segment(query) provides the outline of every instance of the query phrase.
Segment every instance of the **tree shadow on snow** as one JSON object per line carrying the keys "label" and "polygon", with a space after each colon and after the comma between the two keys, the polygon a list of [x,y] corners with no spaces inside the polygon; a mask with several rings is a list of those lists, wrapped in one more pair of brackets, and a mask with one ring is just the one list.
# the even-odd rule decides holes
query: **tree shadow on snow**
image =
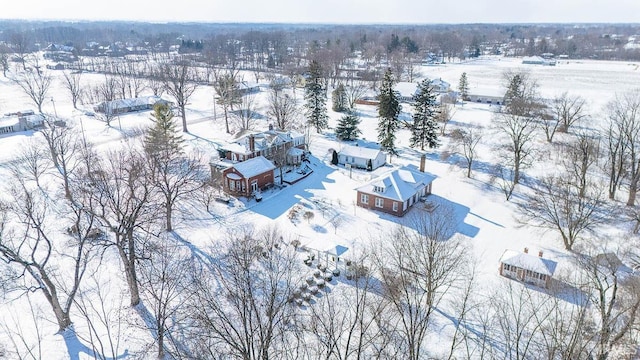
{"label": "tree shadow on snow", "polygon": [[86,358],[97,358],[114,360],[127,358],[129,355],[127,348],[121,355],[116,356],[115,358],[107,357],[102,354],[96,353],[96,351],[83,343],[78,337],[72,326],[64,331],[61,335],[62,335],[69,355],[69,360],[78,360]]}

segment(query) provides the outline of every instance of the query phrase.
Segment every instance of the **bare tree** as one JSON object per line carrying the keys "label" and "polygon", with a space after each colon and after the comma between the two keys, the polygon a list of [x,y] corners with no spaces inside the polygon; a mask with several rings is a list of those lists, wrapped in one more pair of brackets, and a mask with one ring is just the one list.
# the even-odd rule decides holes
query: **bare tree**
{"label": "bare tree", "polygon": [[241,130],[249,130],[254,128],[255,121],[259,114],[257,112],[257,105],[256,101],[255,96],[251,95],[241,96],[239,107],[241,107],[233,113],[235,120],[236,118],[237,127]]}
{"label": "bare tree", "polygon": [[225,120],[226,132],[230,133],[228,117],[229,110],[242,102],[238,86],[237,72],[233,72],[231,71],[223,73],[219,73],[218,71],[214,71],[214,88],[217,94],[215,101],[223,107]]}
{"label": "bare tree", "polygon": [[41,132],[44,137],[48,147],[50,158],[59,175],[63,181],[65,196],[71,200],[72,195],[71,188],[72,177],[81,163],[82,159],[81,153],[83,145],[86,148],[86,143],[81,142],[81,138],[74,129],[59,125],[54,119],[49,118],[45,120],[45,127]]}
{"label": "bare tree", "polygon": [[563,157],[563,163],[565,168],[570,175],[578,190],[578,195],[584,197],[586,193],[590,176],[589,171],[597,161],[599,156],[598,139],[587,132],[583,131],[577,133],[575,140],[568,145],[567,152],[568,156]]}
{"label": "bare tree", "polygon": [[530,225],[559,231],[566,249],[571,250],[583,232],[592,230],[607,219],[603,214],[604,208],[604,201],[602,197],[602,191],[598,185],[590,181],[585,183],[585,188],[581,189],[570,175],[549,175],[542,178],[534,189],[533,193],[526,197],[526,201],[520,202],[518,207],[525,222]]}
{"label": "bare tree", "polygon": [[554,116],[559,124],[557,131],[566,133],[574,125],[589,117],[586,111],[586,103],[585,99],[579,96],[575,96],[569,95],[566,91],[562,94],[554,98],[552,102],[552,108]]}
{"label": "bare tree", "polygon": [[275,119],[277,128],[281,130],[286,130],[291,128],[297,120],[300,114],[300,110],[295,99],[284,93],[275,89],[271,89],[269,95],[267,114]]}
{"label": "bare tree", "polygon": [[[42,293],[51,307],[60,331],[64,331],[71,325],[70,310],[88,264],[90,255],[90,235],[94,225],[92,216],[72,202],[54,203],[41,191],[31,189],[29,183],[21,179],[13,179],[12,185],[7,192],[10,198],[0,205],[0,211],[9,217],[0,219],[0,258],[11,266],[19,274],[26,274],[30,280],[26,280],[25,289]],[[56,241],[55,236],[59,234],[53,229],[55,222],[60,221],[58,213],[69,214],[71,242]],[[72,268],[62,270],[53,258],[69,258]],[[64,275],[64,270],[71,272],[72,276]]]}
{"label": "bare tree", "polygon": [[509,165],[513,170],[513,184],[519,184],[522,169],[530,165],[533,157],[534,150],[533,141],[535,137],[536,122],[534,118],[527,116],[523,116],[506,113],[499,113],[495,115],[494,124],[499,134],[503,136],[504,140],[500,148],[504,153],[506,160],[510,163]]}
{"label": "bare tree", "polygon": [[380,273],[386,299],[390,302],[387,312],[392,312],[396,323],[389,328],[395,329],[396,346],[406,359],[421,359],[424,355],[424,346],[433,313],[448,292],[465,278],[465,267],[467,263],[467,252],[463,243],[453,236],[455,229],[454,213],[452,209],[444,205],[435,205],[432,211],[426,211],[413,218],[411,226],[400,226],[393,234],[394,241],[383,247],[379,260],[384,267]]}
{"label": "bare tree", "polygon": [[101,239],[101,244],[107,247],[115,247],[122,262],[124,272],[130,294],[130,302],[132,306],[138,305],[140,301],[137,264],[141,256],[141,250],[147,239],[148,229],[158,218],[158,207],[152,200],[153,189],[146,159],[137,149],[131,147],[107,153],[104,157],[96,159],[88,173],[88,179],[83,190],[83,196],[78,199],[91,213],[95,215],[112,236],[106,236]]}
{"label": "bare tree", "polygon": [[175,344],[173,340],[172,331],[178,330],[182,323],[181,307],[186,303],[192,293],[189,287],[188,281],[190,268],[189,263],[190,259],[181,250],[178,246],[170,244],[170,239],[165,235],[153,242],[147,250],[151,253],[149,258],[141,268],[139,280],[145,296],[145,303],[153,316],[153,321],[150,327],[157,345],[157,359],[165,359],[167,353],[179,353],[179,345]]}
{"label": "bare tree", "polygon": [[436,120],[440,125],[440,135],[443,136],[446,134],[446,127],[453,117],[456,111],[452,103],[441,102],[438,108],[438,111],[436,116]]}
{"label": "bare tree", "polygon": [[[627,206],[632,206],[635,204],[636,196],[640,182],[640,90],[636,90],[621,95],[617,95],[615,99],[608,104],[606,110],[609,115],[610,129],[609,135],[613,137],[610,141],[611,170],[610,175],[615,176],[614,166],[624,166],[628,175],[629,181],[629,193],[627,201]],[[620,156],[623,163],[617,163],[618,159],[613,160],[614,152],[616,156]],[[618,168],[617,171],[622,171],[622,168]]]}
{"label": "bare tree", "polygon": [[[600,360],[608,359],[616,348],[622,346],[638,323],[638,312],[640,308],[640,279],[635,275],[625,274],[620,261],[614,253],[602,253],[594,256],[587,254],[579,256],[577,261],[580,272],[580,288],[587,292],[589,298],[589,302],[593,307],[593,327],[587,327],[587,336],[592,328],[595,343],[594,358]],[[637,341],[629,347],[637,349]]]}
{"label": "bare tree", "polygon": [[185,110],[190,98],[197,88],[197,84],[194,80],[195,75],[192,67],[187,60],[182,60],[175,63],[163,63],[157,71],[161,76],[166,92],[172,96],[176,101],[176,104],[179,110],[179,114],[182,119],[183,132],[188,132]]}
{"label": "bare tree", "polygon": [[65,71],[63,75],[64,75],[64,86],[69,92],[72,102],[74,109],[77,109],[77,105],[82,96],[83,90],[81,84],[82,72],[78,71],[70,73]]}
{"label": "bare tree", "polygon": [[295,277],[301,264],[293,248],[284,244],[276,231],[266,231],[259,235],[249,232],[229,236],[232,240],[217,256],[217,261],[209,265],[210,271],[204,270],[200,273],[194,273],[196,287],[190,312],[196,328],[194,350],[206,357],[215,357],[222,356],[246,359],[264,359],[285,357],[287,353],[296,350],[281,347],[291,343],[287,340],[296,331],[290,327],[295,320],[298,312],[291,301],[296,284]]}
{"label": "bare tree", "polygon": [[345,93],[347,98],[347,102],[350,109],[355,109],[356,101],[358,100],[367,93],[368,87],[364,81],[358,80],[359,81],[354,81],[349,85],[345,86]]}
{"label": "bare tree", "polygon": [[[382,352],[385,345],[382,341],[381,331],[377,321],[386,309],[387,303],[379,300],[379,295],[375,289],[376,283],[373,272],[366,272],[349,282],[350,288],[340,292],[333,292],[328,290],[328,284],[318,291],[321,297],[316,299],[308,308],[310,315],[308,321],[301,323],[309,336],[315,339],[317,351],[316,356],[328,359],[373,358],[376,353]],[[360,264],[369,262],[366,256],[354,262]]]}
{"label": "bare tree", "polygon": [[482,139],[483,134],[482,131],[482,127],[476,126],[472,126],[467,129],[456,129],[451,134],[452,139],[462,154],[466,162],[467,176],[469,179],[471,176],[471,172],[473,163],[477,156],[476,148]]}
{"label": "bare tree", "polygon": [[46,73],[39,71],[35,72],[31,71],[24,71],[16,76],[12,79],[32,101],[37,106],[38,112],[42,113],[42,106],[47,97],[48,92],[52,82],[52,78]]}
{"label": "bare tree", "polygon": [[21,145],[15,157],[15,159],[9,166],[15,177],[20,179],[31,180],[35,182],[36,186],[40,187],[40,180],[51,168],[51,164],[47,159],[47,151],[40,142],[33,140],[28,140],[26,143]]}
{"label": "bare tree", "polygon": [[114,282],[102,278],[100,273],[94,273],[85,280],[85,290],[81,290],[75,300],[75,306],[87,324],[88,334],[84,335],[78,333],[78,337],[82,340],[90,344],[92,351],[92,355],[96,358],[101,360],[114,359],[122,355],[120,348],[124,337],[123,330],[126,324],[121,320],[123,315],[121,311],[124,301],[124,295],[112,287]]}

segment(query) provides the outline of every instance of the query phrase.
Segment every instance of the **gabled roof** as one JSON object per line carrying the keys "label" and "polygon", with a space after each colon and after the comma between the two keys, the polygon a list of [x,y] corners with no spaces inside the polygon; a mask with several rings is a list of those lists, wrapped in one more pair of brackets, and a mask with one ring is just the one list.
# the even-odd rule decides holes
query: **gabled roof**
{"label": "gabled roof", "polygon": [[537,273],[553,276],[557,265],[557,262],[537,256],[512,250],[506,250],[500,258],[500,263],[506,264],[533,271]]}
{"label": "gabled roof", "polygon": [[295,132],[287,132],[272,130],[261,132],[247,130],[236,134],[236,140],[230,143],[221,146],[221,149],[233,152],[234,153],[248,155],[252,153],[250,150],[250,137],[253,136],[254,140],[254,151],[261,151],[272,147],[281,144],[292,142],[293,139],[305,135]]}
{"label": "gabled roof", "polygon": [[[375,195],[390,199],[404,202],[413,196],[420,189],[428,185],[435,180],[436,176],[429,173],[416,171],[406,167],[402,167],[391,171],[383,175],[356,189],[358,191]],[[384,188],[384,192],[378,192],[374,191],[374,187]]]}
{"label": "gabled roof", "polygon": [[253,158],[233,165],[233,168],[245,178],[249,178],[275,169],[275,165],[261,155],[257,157]]}
{"label": "gabled roof", "polygon": [[137,107],[139,106],[154,105],[161,102],[166,103],[170,103],[169,101],[165,100],[158,96],[152,96],[146,96],[135,98],[131,98],[119,99],[98,104],[99,105],[110,106],[111,110],[131,108]]}
{"label": "gabled roof", "polygon": [[340,155],[349,156],[366,159],[375,159],[381,153],[381,149],[375,149],[359,146],[344,145],[338,153]]}

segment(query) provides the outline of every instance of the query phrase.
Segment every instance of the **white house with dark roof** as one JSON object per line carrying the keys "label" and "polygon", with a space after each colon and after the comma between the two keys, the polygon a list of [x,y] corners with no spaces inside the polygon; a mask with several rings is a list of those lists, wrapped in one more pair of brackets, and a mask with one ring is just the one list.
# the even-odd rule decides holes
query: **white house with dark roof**
{"label": "white house with dark roof", "polygon": [[344,145],[338,152],[338,163],[342,165],[349,165],[356,168],[368,169],[369,171],[374,170],[382,166],[386,163],[386,154],[379,149],[376,149],[359,146]]}
{"label": "white house with dark roof", "polygon": [[248,160],[234,164],[222,172],[223,186],[224,191],[233,195],[250,196],[255,193],[266,188],[274,183],[274,173],[275,165],[263,156],[258,156]]}
{"label": "white house with dark roof", "polygon": [[364,208],[377,210],[397,216],[402,216],[416,203],[423,197],[431,194],[432,188],[432,183],[437,176],[424,172],[424,168],[421,166],[422,171],[418,171],[414,168],[406,167],[397,168],[372,180],[366,184],[361,186],[356,189],[357,195],[356,201],[357,205]]}
{"label": "white house with dark roof", "polygon": [[543,252],[539,250],[538,256],[532,255],[528,253],[528,247],[522,252],[511,250],[506,250],[500,258],[500,267],[499,269],[500,275],[544,288],[548,288],[550,286],[557,264],[555,261],[543,258]]}
{"label": "white house with dark roof", "polygon": [[165,104],[172,106],[172,102],[165,100],[158,96],[143,96],[143,97],[120,99],[110,101],[100,102],[94,106],[94,111],[100,113],[119,114],[137,111],[148,110],[152,109],[157,104]]}

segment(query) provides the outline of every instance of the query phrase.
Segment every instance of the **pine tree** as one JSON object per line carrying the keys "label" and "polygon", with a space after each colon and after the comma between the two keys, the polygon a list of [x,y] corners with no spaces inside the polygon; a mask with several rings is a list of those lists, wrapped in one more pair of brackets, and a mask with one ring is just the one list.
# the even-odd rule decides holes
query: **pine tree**
{"label": "pine tree", "polygon": [[328,128],[328,118],[326,104],[327,98],[325,86],[323,85],[322,71],[321,67],[317,61],[313,60],[310,65],[309,70],[309,75],[305,87],[306,113],[308,120],[308,124],[316,128],[316,130],[319,134],[324,129]]}
{"label": "pine tree", "polygon": [[438,126],[437,122],[438,108],[435,92],[428,78],[418,84],[416,94],[414,98],[415,101],[414,106],[413,123],[411,130],[410,146],[415,147],[419,146],[421,150],[424,150],[426,144],[430,148],[434,148],[439,145],[438,136]]}
{"label": "pine tree", "polygon": [[339,161],[338,156],[338,154],[334,149],[332,153],[332,158],[331,162],[333,165],[337,165]]}
{"label": "pine tree", "polygon": [[346,90],[343,84],[341,82],[334,90],[332,93],[332,110],[338,112],[343,112],[348,110],[348,102]]}
{"label": "pine tree", "polygon": [[182,155],[184,151],[183,147],[184,141],[181,134],[178,130],[176,123],[173,120],[174,115],[168,104],[158,104],[154,106],[154,111],[152,114],[154,125],[146,131],[144,142],[144,149],[153,161],[166,161]]}
{"label": "pine tree", "polygon": [[378,131],[378,139],[383,150],[393,155],[398,154],[395,145],[395,134],[399,127],[399,115],[401,110],[401,106],[398,99],[398,93],[393,89],[394,81],[391,69],[389,67],[385,72],[380,89],[378,111],[379,116]]}
{"label": "pine tree", "polygon": [[338,139],[347,141],[356,140],[361,132],[358,128],[360,121],[359,117],[354,112],[350,112],[344,116],[339,120],[337,125],[335,129],[335,133]]}
{"label": "pine tree", "polygon": [[463,72],[459,80],[458,90],[459,90],[462,100],[466,100],[465,101],[469,99],[469,88],[467,76],[466,72]]}

